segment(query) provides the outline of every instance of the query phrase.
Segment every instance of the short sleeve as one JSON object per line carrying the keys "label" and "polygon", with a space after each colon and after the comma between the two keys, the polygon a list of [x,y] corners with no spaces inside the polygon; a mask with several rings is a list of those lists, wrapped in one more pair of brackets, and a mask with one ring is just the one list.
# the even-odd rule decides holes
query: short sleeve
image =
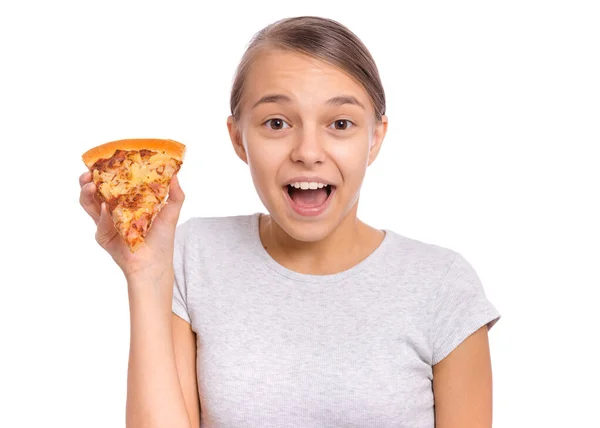
{"label": "short sleeve", "polygon": [[485,325],[490,329],[500,319],[500,314],[492,303],[488,300],[479,277],[469,262],[460,254],[456,252],[454,260],[442,280],[435,299],[433,309],[433,316],[431,336],[432,340],[432,365],[436,364],[442,360],[469,336]]}
{"label": "short sleeve", "polygon": [[173,262],[174,272],[174,281],[172,305],[172,312],[184,320],[191,324],[187,303],[187,289],[185,269],[186,232],[187,224],[185,223],[177,227],[175,239]]}

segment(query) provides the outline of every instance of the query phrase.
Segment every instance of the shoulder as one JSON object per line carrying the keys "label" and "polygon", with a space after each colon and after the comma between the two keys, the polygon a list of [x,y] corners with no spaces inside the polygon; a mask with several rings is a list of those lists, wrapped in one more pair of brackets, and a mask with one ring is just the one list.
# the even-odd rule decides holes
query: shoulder
{"label": "shoulder", "polygon": [[428,357],[432,364],[437,364],[462,342],[467,337],[482,326],[487,325],[490,329],[500,317],[499,311],[487,297],[483,284],[476,270],[468,259],[458,250],[408,237],[389,231],[389,245],[390,251],[386,251],[388,259],[388,269],[394,269],[401,279],[401,284],[409,290],[412,299],[423,303],[423,313],[426,318],[427,332],[430,347]]}
{"label": "shoulder", "polygon": [[192,217],[178,225],[175,238],[175,249],[184,250],[197,249],[204,248],[214,250],[219,248],[228,249],[238,248],[248,244],[252,244],[253,231],[252,229],[257,219],[257,214],[248,214],[244,215],[211,217]]}
{"label": "shoulder", "polygon": [[192,242],[198,240],[214,242],[215,241],[220,241],[242,237],[246,238],[251,235],[251,228],[255,219],[256,214],[248,214],[244,215],[211,217],[194,217],[190,218],[178,225],[176,234],[180,237]]}
{"label": "shoulder", "polygon": [[439,278],[446,272],[459,255],[455,249],[412,237],[407,236],[391,230],[386,230],[386,235],[385,242],[386,248],[384,260],[388,267],[393,269],[395,267],[409,273],[427,276],[432,279]]}
{"label": "shoulder", "polygon": [[467,256],[457,249],[413,238],[388,230],[389,237],[387,245],[386,258],[387,269],[401,270],[403,277],[428,284],[427,289],[437,295],[452,291],[459,287],[469,287],[473,290],[483,290],[483,286],[476,270]]}
{"label": "shoulder", "polygon": [[428,300],[434,299],[447,293],[452,293],[461,288],[463,292],[479,292],[484,289],[476,270],[468,259],[460,250],[386,230],[385,251],[383,251],[384,256],[379,259],[377,270],[386,277],[401,279],[402,284],[406,284],[417,293]]}

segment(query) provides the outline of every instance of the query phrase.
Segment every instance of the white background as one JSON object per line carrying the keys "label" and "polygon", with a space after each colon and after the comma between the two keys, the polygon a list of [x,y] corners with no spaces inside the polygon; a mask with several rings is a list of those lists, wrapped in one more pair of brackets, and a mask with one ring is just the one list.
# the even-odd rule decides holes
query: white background
{"label": "white background", "polygon": [[475,266],[489,297],[504,316],[491,332],[494,378],[495,427],[579,427],[597,424],[599,331],[597,289],[600,285],[599,169],[600,121],[600,17],[596,1],[400,2],[322,2],[181,2],[73,1],[3,2],[0,8],[0,143],[2,151],[2,235],[0,306],[0,427],[123,427],[129,330],[126,285],[118,268],[94,241],[94,224],[79,206],[78,177],[85,169],[80,156],[86,149],[110,140],[131,137],[175,138],[189,147],[180,177],[187,199],[180,218],[262,212],[245,164],[235,157],[226,130],[230,86],[236,64],[253,33],[282,17],[309,14],[331,17],[348,26],[367,44],[379,66],[387,96],[390,127],[380,157],[367,173],[359,215],[370,224],[460,251]]}

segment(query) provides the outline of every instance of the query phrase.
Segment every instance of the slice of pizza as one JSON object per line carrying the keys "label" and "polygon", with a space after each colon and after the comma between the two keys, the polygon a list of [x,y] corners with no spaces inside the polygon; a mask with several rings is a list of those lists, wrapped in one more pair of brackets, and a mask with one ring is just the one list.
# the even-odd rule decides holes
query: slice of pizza
{"label": "slice of pizza", "polygon": [[160,139],[124,139],[106,143],[93,148],[82,155],[82,159],[92,174],[92,180],[96,186],[99,199],[106,202],[116,229],[127,245],[131,253],[135,252],[144,241],[146,235],[154,219],[166,202],[171,178],[181,168],[186,146],[174,140]]}

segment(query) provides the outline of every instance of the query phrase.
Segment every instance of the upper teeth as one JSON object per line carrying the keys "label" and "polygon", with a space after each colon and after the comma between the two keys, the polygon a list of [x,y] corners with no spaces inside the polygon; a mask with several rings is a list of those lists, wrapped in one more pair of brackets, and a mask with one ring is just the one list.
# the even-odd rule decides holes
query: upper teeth
{"label": "upper teeth", "polygon": [[307,189],[313,189],[322,188],[328,186],[328,184],[317,182],[296,182],[288,184],[294,188],[298,188],[306,190]]}

